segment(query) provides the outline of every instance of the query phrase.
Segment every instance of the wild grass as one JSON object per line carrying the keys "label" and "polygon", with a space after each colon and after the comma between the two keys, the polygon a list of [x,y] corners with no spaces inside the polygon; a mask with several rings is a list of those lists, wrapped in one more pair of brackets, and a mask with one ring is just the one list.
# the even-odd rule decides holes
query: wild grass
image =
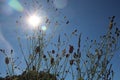
{"label": "wild grass", "polygon": [[[10,50],[11,56],[8,56],[5,50],[6,49],[0,49],[0,51],[5,57],[5,63],[7,67],[7,76],[3,79],[8,80],[66,80],[69,78],[71,78],[71,80],[113,80],[114,74],[114,72],[112,68],[112,65],[111,61],[117,50],[118,51],[120,48],[119,42],[120,36],[120,30],[116,27],[115,26],[114,20],[115,16],[114,16],[110,18],[110,23],[108,29],[108,31],[103,35],[99,37],[101,38],[97,41],[98,40],[90,40],[88,37],[85,41],[83,49],[81,46],[82,35],[77,29],[73,31],[70,35],[66,33],[65,34],[61,36],[59,34],[58,38],[56,42],[51,42],[47,40],[46,40],[45,36],[41,30],[36,31],[35,34],[34,34],[27,39],[28,43],[28,47],[29,57],[25,56],[25,54],[20,39],[18,39],[19,46],[21,51],[22,56],[23,55],[26,66],[22,74],[20,75],[16,75],[14,69],[18,68],[19,66],[19,64],[18,63],[16,67],[15,65],[15,61],[12,57],[12,54],[14,54],[14,51],[12,49],[11,52]],[[74,35],[76,37],[75,41],[77,41],[77,44],[71,44],[69,43],[71,39]],[[66,37],[65,41],[64,42],[61,38],[64,36]],[[49,47],[51,47],[48,50],[48,41],[50,45]]]}

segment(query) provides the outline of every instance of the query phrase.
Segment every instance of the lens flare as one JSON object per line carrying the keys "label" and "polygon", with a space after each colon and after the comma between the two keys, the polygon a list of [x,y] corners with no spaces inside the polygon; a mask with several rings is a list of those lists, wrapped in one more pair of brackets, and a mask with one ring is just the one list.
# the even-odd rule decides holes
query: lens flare
{"label": "lens flare", "polygon": [[47,28],[46,26],[42,26],[41,28],[44,32],[45,30],[46,32]]}
{"label": "lens flare", "polygon": [[22,6],[19,2],[18,0],[10,0],[8,4],[10,4],[8,5],[17,11],[22,12],[23,11],[23,7]]}

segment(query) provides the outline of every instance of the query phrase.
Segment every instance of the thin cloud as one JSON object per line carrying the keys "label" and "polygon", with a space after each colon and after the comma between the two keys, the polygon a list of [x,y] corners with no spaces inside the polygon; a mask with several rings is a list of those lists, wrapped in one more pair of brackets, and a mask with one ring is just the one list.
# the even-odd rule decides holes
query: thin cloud
{"label": "thin cloud", "polygon": [[1,32],[0,30],[0,48],[3,49],[9,50],[13,49],[11,45],[4,37]]}
{"label": "thin cloud", "polygon": [[[2,33],[1,28],[0,31],[0,49],[4,49],[8,57],[9,56],[11,55],[9,54],[11,50],[12,49],[13,49],[12,45],[6,40]],[[1,26],[0,25],[0,27],[1,27]],[[14,58],[14,55],[13,56]]]}

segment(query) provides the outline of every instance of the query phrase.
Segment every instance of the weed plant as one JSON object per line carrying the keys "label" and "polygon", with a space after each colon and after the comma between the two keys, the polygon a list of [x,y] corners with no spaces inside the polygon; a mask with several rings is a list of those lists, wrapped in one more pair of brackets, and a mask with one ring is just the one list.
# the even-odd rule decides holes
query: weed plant
{"label": "weed plant", "polygon": [[[10,51],[11,55],[10,57],[9,57],[4,49],[0,49],[0,52],[4,54],[5,56],[5,63],[7,67],[7,76],[3,79],[8,80],[65,80],[69,77],[73,80],[113,80],[114,74],[114,72],[112,68],[112,64],[111,61],[117,50],[119,50],[119,40],[120,30],[116,27],[115,26],[114,20],[115,16],[111,17],[111,18],[107,33],[102,36],[100,36],[100,40],[99,41],[95,40],[90,40],[88,37],[85,41],[85,42],[82,52],[81,49],[81,38],[82,34],[78,32],[78,30],[77,29],[72,32],[69,36],[65,33],[64,35],[66,38],[65,42],[61,40],[61,36],[59,34],[57,41],[57,43],[54,42],[54,43],[47,40],[46,40],[42,31],[38,29],[38,32],[35,32],[35,34],[27,39],[29,43],[29,57],[26,57],[23,50],[22,44],[20,41],[20,39],[18,39],[21,51],[22,55],[23,53],[24,60],[26,63],[25,71],[20,75],[15,75],[14,70],[16,67],[17,69],[19,65],[18,63],[18,66],[14,66],[15,61],[17,61],[12,58],[12,54],[14,54],[14,51],[12,50]],[[69,44],[69,42],[72,37],[72,36],[76,36],[77,40],[76,38],[77,44]],[[48,45],[45,43],[49,42],[51,47],[51,50],[45,51]],[[54,48],[52,47],[53,45],[54,47]]]}

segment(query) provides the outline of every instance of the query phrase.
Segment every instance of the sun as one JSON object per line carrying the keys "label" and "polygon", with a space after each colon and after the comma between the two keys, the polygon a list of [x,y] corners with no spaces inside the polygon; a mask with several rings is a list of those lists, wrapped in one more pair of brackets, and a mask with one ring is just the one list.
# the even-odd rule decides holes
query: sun
{"label": "sun", "polygon": [[31,15],[30,15],[27,20],[31,27],[32,26],[34,28],[39,26],[41,22],[41,20],[40,16],[39,16],[35,14]]}

